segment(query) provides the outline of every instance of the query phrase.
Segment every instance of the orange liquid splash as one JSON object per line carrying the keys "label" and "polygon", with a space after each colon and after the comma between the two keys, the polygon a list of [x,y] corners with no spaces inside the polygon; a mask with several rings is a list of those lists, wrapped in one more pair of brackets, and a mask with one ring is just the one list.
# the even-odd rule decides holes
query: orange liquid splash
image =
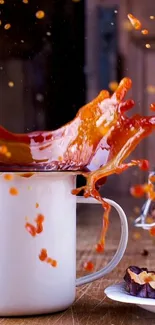
{"label": "orange liquid splash", "polygon": [[135,30],[141,30],[142,26],[141,22],[139,21],[141,20],[139,20],[134,16],[131,14],[126,15],[128,16],[128,18],[130,21]]}
{"label": "orange liquid splash", "polygon": [[148,29],[142,29],[142,24],[136,17],[131,14],[128,14],[127,16],[131,24],[135,30],[141,30],[141,33],[144,35],[148,35],[149,33]]}
{"label": "orange liquid splash", "polygon": [[93,197],[102,203],[104,209],[103,224],[100,240],[96,247],[96,251],[100,252],[104,250],[105,244],[105,238],[109,222],[110,205],[101,198],[98,190],[99,186],[103,185],[107,176],[114,174],[119,174],[124,171],[129,167],[138,165],[141,169],[148,169],[148,162],[141,160],[132,160],[127,163],[124,162],[134,150],[141,140],[148,136],[155,128],[155,116],[146,117],[138,115],[127,117],[126,112],[132,108],[134,104],[134,100],[123,100],[132,85],[130,78],[123,78],[114,94],[110,97],[109,92],[104,90],[91,102],[80,109],[73,121],[70,122],[59,129],[52,132],[35,132],[27,134],[13,134],[1,127],[0,130],[0,146],[6,146],[11,154],[9,160],[5,155],[0,153],[0,167],[2,171],[10,170],[13,171],[47,171],[71,170],[76,172],[76,174],[82,174],[86,179],[86,185],[71,192],[78,195],[83,189],[85,197]]}

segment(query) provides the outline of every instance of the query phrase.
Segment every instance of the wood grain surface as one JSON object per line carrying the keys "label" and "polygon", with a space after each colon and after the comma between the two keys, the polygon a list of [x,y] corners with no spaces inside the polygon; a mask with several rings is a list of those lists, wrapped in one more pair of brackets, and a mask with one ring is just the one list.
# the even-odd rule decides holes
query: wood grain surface
{"label": "wood grain surface", "polygon": [[[132,225],[134,217],[133,210],[134,206],[139,204],[139,200],[135,202],[129,198],[114,198],[120,203],[127,213],[130,233],[128,246],[125,254],[121,262],[114,271],[100,280],[95,282],[78,288],[75,302],[69,309],[63,312],[50,315],[18,318],[0,318],[0,325],[27,325],[38,325],[42,324],[47,325],[105,325],[155,325],[155,316],[154,314],[141,309],[135,305],[131,305],[114,302],[105,297],[104,289],[111,284],[116,283],[122,280],[126,269],[130,265],[144,266],[155,270],[155,246],[154,242],[146,231],[137,231]],[[112,257],[117,247],[120,235],[120,227],[119,220],[116,213],[112,210],[110,221],[110,226],[107,238],[105,254],[96,254],[94,251],[94,245],[99,237],[102,219],[102,208],[99,206],[87,206],[79,205],[77,211],[77,276],[84,275],[83,266],[83,262],[90,259],[95,263],[96,271],[104,266]],[[148,250],[148,256],[142,256],[143,248]]]}

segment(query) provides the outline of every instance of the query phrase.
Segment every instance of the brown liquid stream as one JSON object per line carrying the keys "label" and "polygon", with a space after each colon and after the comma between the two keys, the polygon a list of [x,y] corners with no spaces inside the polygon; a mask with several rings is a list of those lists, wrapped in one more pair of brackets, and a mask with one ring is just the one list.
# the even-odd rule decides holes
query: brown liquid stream
{"label": "brown liquid stream", "polygon": [[59,129],[51,132],[37,132],[26,134],[12,134],[0,126],[0,167],[1,171],[27,171],[31,172],[44,171],[65,171],[70,170],[83,175],[86,179],[86,186],[73,190],[72,193],[77,194],[83,190],[85,197],[93,197],[102,203],[104,209],[103,226],[100,240],[96,247],[97,252],[102,252],[104,249],[106,232],[107,232],[110,208],[109,204],[103,200],[98,190],[99,186],[103,185],[107,176],[114,174],[119,174],[124,171],[129,167],[137,165],[142,169],[147,165],[146,162],[133,160],[128,163],[124,163],[125,160],[140,142],[143,139],[151,133],[155,128],[155,116],[146,117],[138,115],[131,117],[127,117],[126,112],[132,108],[134,104],[133,100],[124,100],[126,93],[130,90],[132,83],[129,78],[124,78],[120,83],[115,93],[110,97],[108,91],[104,90],[91,102],[80,109],[73,121],[70,122]]}

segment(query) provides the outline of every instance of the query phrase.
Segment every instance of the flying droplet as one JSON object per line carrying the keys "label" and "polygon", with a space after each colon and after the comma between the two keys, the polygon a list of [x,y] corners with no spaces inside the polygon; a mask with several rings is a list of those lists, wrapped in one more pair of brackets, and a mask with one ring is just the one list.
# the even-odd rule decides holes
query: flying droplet
{"label": "flying droplet", "polygon": [[14,82],[13,81],[9,81],[8,84],[8,85],[10,88],[14,87]]}
{"label": "flying droplet", "polygon": [[36,18],[41,19],[42,19],[46,16],[45,15],[44,11],[40,10],[36,12]]}
{"label": "flying droplet", "polygon": [[142,27],[142,25],[140,21],[134,16],[132,14],[128,14],[127,16],[130,21],[130,22],[134,28],[136,30],[140,30]]}
{"label": "flying droplet", "polygon": [[11,28],[11,24],[7,23],[9,24],[5,24],[4,28],[5,30],[9,30]]}
{"label": "flying droplet", "polygon": [[148,85],[146,91],[147,89],[148,94],[155,94],[155,86],[151,85]]}
{"label": "flying droplet", "polygon": [[47,37],[48,36],[51,36],[51,32],[46,32]]}
{"label": "flying droplet", "polygon": [[144,29],[140,32],[144,35],[148,35],[148,33],[149,33],[147,29]]}
{"label": "flying droplet", "polygon": [[149,49],[150,47],[151,49],[151,45],[148,43],[144,46]]}
{"label": "flying droplet", "polygon": [[40,102],[43,102],[44,100],[44,96],[42,94],[38,93],[37,95],[36,93],[36,100]]}

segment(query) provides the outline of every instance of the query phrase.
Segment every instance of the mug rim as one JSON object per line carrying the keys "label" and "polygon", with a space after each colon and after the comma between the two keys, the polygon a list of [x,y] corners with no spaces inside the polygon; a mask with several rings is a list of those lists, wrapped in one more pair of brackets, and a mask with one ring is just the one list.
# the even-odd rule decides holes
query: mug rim
{"label": "mug rim", "polygon": [[[35,176],[35,175],[43,177],[52,176],[54,177],[59,176],[76,176],[81,174],[81,172],[79,171],[24,171],[26,172],[22,171],[18,172],[12,171],[2,171],[4,172],[0,172],[0,177],[4,175],[5,174],[13,174],[24,178],[24,177],[28,179],[29,178],[31,178]],[[28,177],[23,175],[31,175]]]}

